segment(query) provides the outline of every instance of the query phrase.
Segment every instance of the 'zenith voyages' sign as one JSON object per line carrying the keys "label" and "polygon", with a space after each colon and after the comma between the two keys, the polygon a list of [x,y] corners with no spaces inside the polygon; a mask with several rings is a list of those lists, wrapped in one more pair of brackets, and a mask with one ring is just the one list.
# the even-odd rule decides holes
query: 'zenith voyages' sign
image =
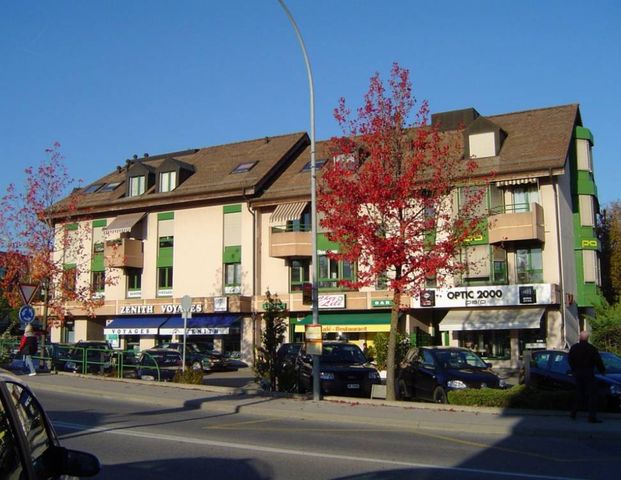
{"label": "'zenith voyages' sign", "polygon": [[[122,315],[138,315],[161,314],[182,314],[182,306],[179,304],[164,304],[158,305],[140,304],[138,305],[124,305],[120,307],[119,314]],[[203,303],[197,303],[191,305],[191,313],[203,313]]]}

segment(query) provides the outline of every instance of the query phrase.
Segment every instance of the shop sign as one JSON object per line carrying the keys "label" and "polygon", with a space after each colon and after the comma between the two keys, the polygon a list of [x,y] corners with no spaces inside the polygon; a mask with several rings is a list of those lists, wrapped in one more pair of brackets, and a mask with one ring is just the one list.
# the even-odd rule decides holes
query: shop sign
{"label": "shop sign", "polygon": [[318,309],[330,309],[345,308],[345,294],[340,294],[338,295],[318,295]]}
{"label": "shop sign", "polygon": [[[122,315],[136,315],[159,314],[178,314],[182,313],[182,306],[179,304],[159,304],[157,305],[141,304],[139,305],[124,305],[120,307],[119,314]],[[197,303],[191,305],[191,313],[203,313],[203,303]]]}
{"label": "shop sign", "polygon": [[[187,335],[227,335],[230,333],[230,329],[227,327],[200,327],[198,328],[187,328]],[[183,335],[183,328],[162,328],[159,333],[162,335]]]}
{"label": "shop sign", "polygon": [[109,335],[158,335],[158,327],[154,328],[106,328],[104,332],[106,336]]}
{"label": "shop sign", "polygon": [[429,289],[421,291],[419,298],[412,298],[411,308],[445,308],[476,307],[483,306],[490,307],[511,306],[528,304],[541,305],[558,304],[556,284],[531,284],[529,285],[503,285]]}
{"label": "shop sign", "polygon": [[306,353],[310,355],[321,355],[322,351],[322,325],[318,324],[312,324],[306,325],[305,332],[305,341]]}
{"label": "shop sign", "polygon": [[388,308],[392,307],[393,303],[393,301],[389,299],[377,299],[375,300],[371,300],[371,306],[377,308],[384,308],[388,307]]}

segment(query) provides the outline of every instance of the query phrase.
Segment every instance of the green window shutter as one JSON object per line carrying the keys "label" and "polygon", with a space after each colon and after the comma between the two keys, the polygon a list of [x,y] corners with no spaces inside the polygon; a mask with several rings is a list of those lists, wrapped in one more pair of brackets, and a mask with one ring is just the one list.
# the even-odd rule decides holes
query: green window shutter
{"label": "green window shutter", "polygon": [[592,146],[594,143],[594,139],[592,133],[589,129],[586,128],[581,126],[577,126],[575,130],[575,133],[576,139],[588,140],[591,144]]}
{"label": "green window shutter", "polygon": [[65,263],[67,264],[63,264],[63,270],[68,270],[75,269],[77,268],[77,264],[73,263]]}
{"label": "green window shutter", "polygon": [[173,267],[173,252],[174,248],[172,247],[159,248],[159,254],[157,260],[157,267]]}
{"label": "green window shutter", "polygon": [[333,252],[339,252],[339,244],[335,242],[329,241],[324,234],[317,234],[317,249],[321,251],[327,251],[329,250]]}
{"label": "green window shutter", "polygon": [[236,204],[234,205],[225,205],[223,208],[223,212],[224,214],[235,213],[240,213],[241,211],[241,204]]}
{"label": "green window shutter", "polygon": [[104,261],[104,255],[102,254],[97,254],[92,256],[91,263],[91,271],[94,272],[100,272],[105,270]]}
{"label": "green window shutter", "polygon": [[65,226],[66,230],[70,231],[74,231],[78,230],[79,225],[76,223],[71,223],[73,224],[68,224]]}
{"label": "green window shutter", "polygon": [[107,226],[107,220],[105,219],[101,219],[103,220],[94,220],[92,223],[92,228],[96,228],[105,227]]}
{"label": "green window shutter", "polygon": [[158,213],[157,216],[157,220],[160,221],[169,220],[173,220],[174,218],[174,212],[164,212],[162,213]]}
{"label": "green window shutter", "polygon": [[241,246],[228,246],[224,248],[223,257],[223,264],[237,263],[241,263]]}

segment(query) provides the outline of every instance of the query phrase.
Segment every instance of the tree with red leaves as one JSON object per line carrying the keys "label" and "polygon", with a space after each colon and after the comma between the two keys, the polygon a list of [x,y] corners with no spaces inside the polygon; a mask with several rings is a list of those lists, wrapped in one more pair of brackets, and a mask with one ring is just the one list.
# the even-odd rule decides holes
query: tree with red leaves
{"label": "tree with red leaves", "polygon": [[[61,153],[60,144],[56,143],[45,151],[46,159],[35,169],[28,167],[25,171],[26,176],[24,190],[19,192],[13,184],[9,185],[5,194],[0,200],[0,251],[4,251],[4,263],[5,275],[0,281],[0,286],[11,306],[19,306],[21,302],[19,291],[20,282],[38,284],[44,290],[43,317],[47,320],[53,319],[62,323],[66,315],[67,302],[74,302],[91,315],[104,301],[93,292],[90,282],[77,282],[80,274],[90,271],[90,253],[84,246],[89,244],[90,228],[86,222],[77,223],[76,216],[79,193],[69,191],[75,181],[70,178]],[[47,330],[49,326],[44,322],[43,329]]]}
{"label": "tree with red leaves", "polygon": [[328,252],[332,259],[358,262],[357,277],[354,281],[341,281],[342,285],[353,289],[374,284],[379,279],[385,279],[393,297],[387,363],[387,399],[395,399],[395,358],[399,312],[410,306],[402,304],[406,296],[418,296],[429,278],[435,278],[438,284],[463,270],[464,266],[460,261],[460,250],[469,236],[477,232],[481,224],[476,208],[482,197],[482,189],[473,189],[456,212],[454,200],[458,188],[471,183],[476,167],[475,160],[464,157],[461,132],[443,132],[427,123],[428,103],[423,101],[412,124],[408,124],[410,114],[416,105],[408,71],[394,63],[387,90],[378,73],[373,76],[362,106],[353,117],[342,98],[334,114],[345,135],[331,139],[333,160],[324,166],[318,192],[318,210],[323,216],[321,224],[330,240],[339,244],[339,252]]}

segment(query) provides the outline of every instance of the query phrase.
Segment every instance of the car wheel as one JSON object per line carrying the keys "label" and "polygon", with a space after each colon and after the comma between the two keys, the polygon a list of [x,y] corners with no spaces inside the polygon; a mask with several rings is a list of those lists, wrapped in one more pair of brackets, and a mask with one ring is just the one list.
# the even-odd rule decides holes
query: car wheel
{"label": "car wheel", "polygon": [[447,396],[445,391],[442,387],[438,386],[439,387],[436,387],[433,393],[433,399],[434,403],[436,403],[447,404],[448,402]]}
{"label": "car wheel", "polygon": [[401,380],[398,381],[397,386],[396,392],[398,401],[399,400],[409,400],[411,399],[411,395],[410,395],[406,385],[405,381],[401,379]]}
{"label": "car wheel", "polygon": [[198,361],[194,361],[196,362],[193,362],[191,367],[193,371],[198,371],[202,370],[202,364]]}

